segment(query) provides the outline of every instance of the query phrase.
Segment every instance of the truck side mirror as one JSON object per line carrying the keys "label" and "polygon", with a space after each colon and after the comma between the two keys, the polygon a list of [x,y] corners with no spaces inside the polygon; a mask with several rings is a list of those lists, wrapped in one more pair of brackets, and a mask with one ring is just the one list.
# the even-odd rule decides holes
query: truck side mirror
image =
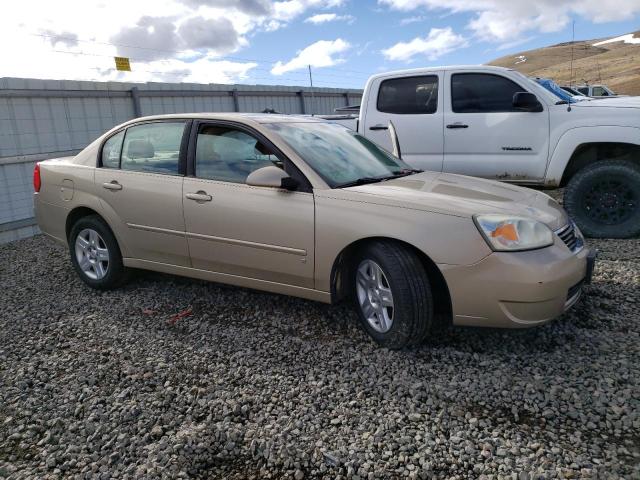
{"label": "truck side mirror", "polygon": [[542,112],[543,110],[542,105],[534,94],[529,92],[516,92],[513,97],[513,107],[520,110],[528,112]]}

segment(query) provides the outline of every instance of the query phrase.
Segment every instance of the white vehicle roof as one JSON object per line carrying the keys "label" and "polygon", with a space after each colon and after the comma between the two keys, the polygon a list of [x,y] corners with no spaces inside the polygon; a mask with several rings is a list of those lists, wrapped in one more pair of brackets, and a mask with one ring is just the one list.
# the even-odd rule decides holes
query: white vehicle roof
{"label": "white vehicle roof", "polygon": [[421,73],[427,71],[431,72],[452,70],[459,71],[469,70],[471,71],[476,70],[501,72],[514,70],[510,68],[487,65],[451,65],[448,66],[422,67],[418,68],[388,71],[372,75],[369,80],[382,77],[404,75]]}

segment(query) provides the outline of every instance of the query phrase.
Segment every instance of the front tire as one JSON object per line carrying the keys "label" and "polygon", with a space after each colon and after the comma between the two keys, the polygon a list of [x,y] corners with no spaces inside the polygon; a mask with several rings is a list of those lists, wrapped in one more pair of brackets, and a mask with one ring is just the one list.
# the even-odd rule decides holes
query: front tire
{"label": "front tire", "polygon": [[69,236],[69,247],[72,264],[83,282],[94,289],[105,290],[116,288],[124,283],[128,276],[128,270],[124,267],[120,250],[116,240],[108,225],[98,215],[90,215],[79,219],[72,227]]}
{"label": "front tire", "polygon": [[577,172],[570,180],[564,194],[564,207],[583,233],[588,237],[599,238],[630,238],[640,234],[640,166],[628,160],[608,160],[594,163]]}
{"label": "front tire", "polygon": [[352,280],[354,301],[361,322],[367,332],[379,345],[392,349],[399,349],[422,342],[430,331],[433,321],[433,303],[430,285],[426,272],[417,254],[408,248],[390,241],[379,241],[366,246],[355,259],[352,270]]}

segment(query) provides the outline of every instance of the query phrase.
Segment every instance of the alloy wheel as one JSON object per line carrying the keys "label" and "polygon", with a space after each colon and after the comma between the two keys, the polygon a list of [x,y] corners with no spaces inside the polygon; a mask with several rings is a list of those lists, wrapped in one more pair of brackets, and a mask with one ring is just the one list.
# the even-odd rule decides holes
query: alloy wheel
{"label": "alloy wheel", "polygon": [[394,305],[393,296],[390,285],[384,272],[380,266],[375,262],[369,259],[364,259],[358,267],[356,277],[356,290],[359,306],[363,315],[371,327],[376,331],[380,333],[384,333],[389,331],[393,325]]}
{"label": "alloy wheel", "polygon": [[88,228],[80,231],[75,240],[75,249],[76,259],[81,270],[89,278],[95,280],[100,280],[106,276],[109,268],[109,252],[106,244],[104,240],[97,231]]}

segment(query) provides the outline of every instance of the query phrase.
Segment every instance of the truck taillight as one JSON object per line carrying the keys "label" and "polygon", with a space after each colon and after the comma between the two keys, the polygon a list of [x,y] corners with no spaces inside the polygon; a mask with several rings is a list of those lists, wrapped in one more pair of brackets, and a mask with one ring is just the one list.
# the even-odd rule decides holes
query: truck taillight
{"label": "truck taillight", "polygon": [[34,190],[35,192],[39,192],[41,188],[41,183],[40,168],[39,163],[36,163],[34,170],[33,177],[33,182]]}

